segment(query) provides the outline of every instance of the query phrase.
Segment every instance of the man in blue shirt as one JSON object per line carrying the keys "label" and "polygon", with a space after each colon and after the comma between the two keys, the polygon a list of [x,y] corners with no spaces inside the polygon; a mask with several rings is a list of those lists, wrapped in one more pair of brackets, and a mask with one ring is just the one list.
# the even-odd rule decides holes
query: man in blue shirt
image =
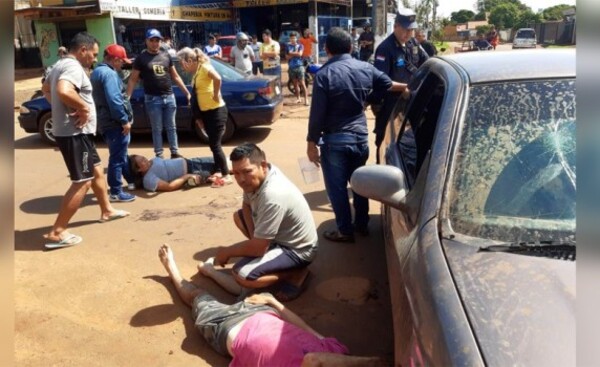
{"label": "man in blue shirt", "polygon": [[135,196],[122,190],[122,175],[126,178],[129,183],[133,183],[127,158],[130,139],[130,131],[133,120],[131,105],[126,97],[123,82],[117,73],[125,62],[130,65],[131,61],[127,57],[125,49],[121,46],[116,44],[111,44],[105,48],[103,62],[97,65],[90,78],[93,89],[92,95],[96,106],[98,129],[108,146],[109,156],[107,178],[110,189],[109,201],[114,202],[127,202],[135,200]]}
{"label": "man in blue shirt", "polygon": [[[393,32],[376,48],[374,66],[385,73],[393,80],[402,83],[409,83],[417,69],[428,59],[428,55],[413,36],[414,30],[417,26],[415,13],[409,9],[402,9],[397,14],[395,19]],[[387,93],[377,97],[379,103],[383,102],[379,110],[376,114],[376,122],[375,126],[376,140],[376,146],[379,148],[383,139],[387,123],[401,95],[400,93]]]}
{"label": "man in blue shirt", "polygon": [[337,230],[324,231],[323,236],[327,239],[338,242],[354,242],[354,232],[368,236],[368,199],[353,192],[353,204],[355,211],[355,218],[353,223],[347,188],[348,183],[353,172],[366,163],[369,155],[367,119],[364,110],[369,93],[374,92],[396,91],[401,92],[406,90],[406,85],[394,82],[384,73],[378,70],[369,63],[353,59],[350,54],[352,43],[351,35],[339,27],[332,27],[326,36],[325,47],[329,60],[316,74],[313,89],[313,95],[309,119],[307,142],[307,155],[309,160],[322,168],[327,193],[336,217]]}
{"label": "man in blue shirt", "polygon": [[304,98],[304,105],[308,106],[305,78],[305,71],[302,56],[304,48],[302,44],[297,43],[297,34],[293,31],[289,37],[289,42],[286,46],[287,50],[286,57],[288,60],[288,69],[289,79],[292,80],[295,89],[296,103],[301,103],[300,94],[300,89]]}

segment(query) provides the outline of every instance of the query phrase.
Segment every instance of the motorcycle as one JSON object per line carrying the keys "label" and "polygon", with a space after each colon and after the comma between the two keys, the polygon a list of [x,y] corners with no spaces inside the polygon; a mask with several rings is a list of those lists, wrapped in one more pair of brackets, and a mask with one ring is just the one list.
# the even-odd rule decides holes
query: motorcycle
{"label": "motorcycle", "polygon": [[[316,64],[310,60],[306,59],[304,60],[305,74],[305,86],[308,88],[313,79],[315,74],[319,71],[322,65]],[[294,84],[292,80],[288,80],[287,87],[292,94],[296,94],[296,90]]]}

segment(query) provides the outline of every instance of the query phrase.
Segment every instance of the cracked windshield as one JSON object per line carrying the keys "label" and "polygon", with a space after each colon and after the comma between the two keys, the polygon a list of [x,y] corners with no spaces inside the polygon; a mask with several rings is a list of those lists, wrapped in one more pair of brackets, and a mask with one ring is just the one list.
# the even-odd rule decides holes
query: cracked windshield
{"label": "cracked windshield", "polygon": [[502,241],[530,241],[554,239],[575,240],[576,148],[575,80],[546,80],[475,86],[469,91],[471,95],[456,161],[450,191],[450,218],[454,231],[472,236]]}

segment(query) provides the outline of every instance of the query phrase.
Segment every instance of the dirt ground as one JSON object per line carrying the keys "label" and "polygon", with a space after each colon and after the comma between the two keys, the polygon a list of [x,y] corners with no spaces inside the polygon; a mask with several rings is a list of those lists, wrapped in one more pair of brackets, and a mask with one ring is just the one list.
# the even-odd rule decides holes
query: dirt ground
{"label": "dirt ground", "polygon": [[[27,134],[18,125],[15,110],[15,129],[15,362],[21,366],[226,366],[229,360],[213,351],[194,328],[189,309],[180,301],[157,257],[159,244],[170,243],[183,275],[224,301],[233,302],[233,297],[197,273],[196,262],[214,254],[217,246],[230,244],[242,240],[230,217],[241,204],[241,189],[235,184],[219,189],[207,187],[154,195],[137,190],[137,201],[114,205],[131,212],[131,217],[103,224],[96,222],[100,214],[91,191],[70,223],[70,230],[85,239],[76,247],[44,252],[42,235],[51,228],[62,197],[69,185],[67,172],[59,152],[43,143],[38,134]],[[379,205],[371,202],[371,237],[357,239],[356,244],[338,244],[321,239],[318,257],[310,267],[312,274],[306,293],[287,305],[324,335],[336,337],[348,346],[353,354],[382,356],[388,360],[393,359],[393,341],[389,294],[380,226]],[[305,155],[308,108],[291,103],[295,100],[289,94],[285,100],[284,115],[271,126],[253,128],[239,133],[224,147],[227,156],[234,146],[245,141],[256,142],[266,151],[268,160],[278,166],[304,193],[310,205],[320,234],[335,225],[322,180],[313,184],[303,183],[297,159]],[[39,86],[39,71],[16,72],[15,94],[18,100]],[[193,136],[179,135],[182,154],[187,157],[210,156],[210,150]],[[134,135],[129,152],[153,156],[151,135]],[[99,153],[105,165],[109,157],[106,146],[98,141]],[[369,124],[375,123],[370,113]]]}

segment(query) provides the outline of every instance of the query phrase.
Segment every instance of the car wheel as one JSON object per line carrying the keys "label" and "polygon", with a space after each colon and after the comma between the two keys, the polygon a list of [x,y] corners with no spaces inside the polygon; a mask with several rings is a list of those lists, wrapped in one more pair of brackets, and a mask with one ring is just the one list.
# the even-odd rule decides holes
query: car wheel
{"label": "car wheel", "polygon": [[[224,143],[231,139],[235,131],[235,126],[231,115],[228,115],[224,134],[222,138],[222,143]],[[196,125],[194,121],[194,128],[197,135],[202,143],[207,144],[209,143],[208,136],[204,128],[200,129],[197,124]]]}
{"label": "car wheel", "polygon": [[296,91],[293,81],[289,80],[287,86],[288,90],[294,95],[296,94]]}
{"label": "car wheel", "polygon": [[41,136],[43,141],[52,145],[56,145],[56,141],[53,135],[52,130],[53,123],[52,116],[50,111],[41,116],[38,126],[38,130]]}

